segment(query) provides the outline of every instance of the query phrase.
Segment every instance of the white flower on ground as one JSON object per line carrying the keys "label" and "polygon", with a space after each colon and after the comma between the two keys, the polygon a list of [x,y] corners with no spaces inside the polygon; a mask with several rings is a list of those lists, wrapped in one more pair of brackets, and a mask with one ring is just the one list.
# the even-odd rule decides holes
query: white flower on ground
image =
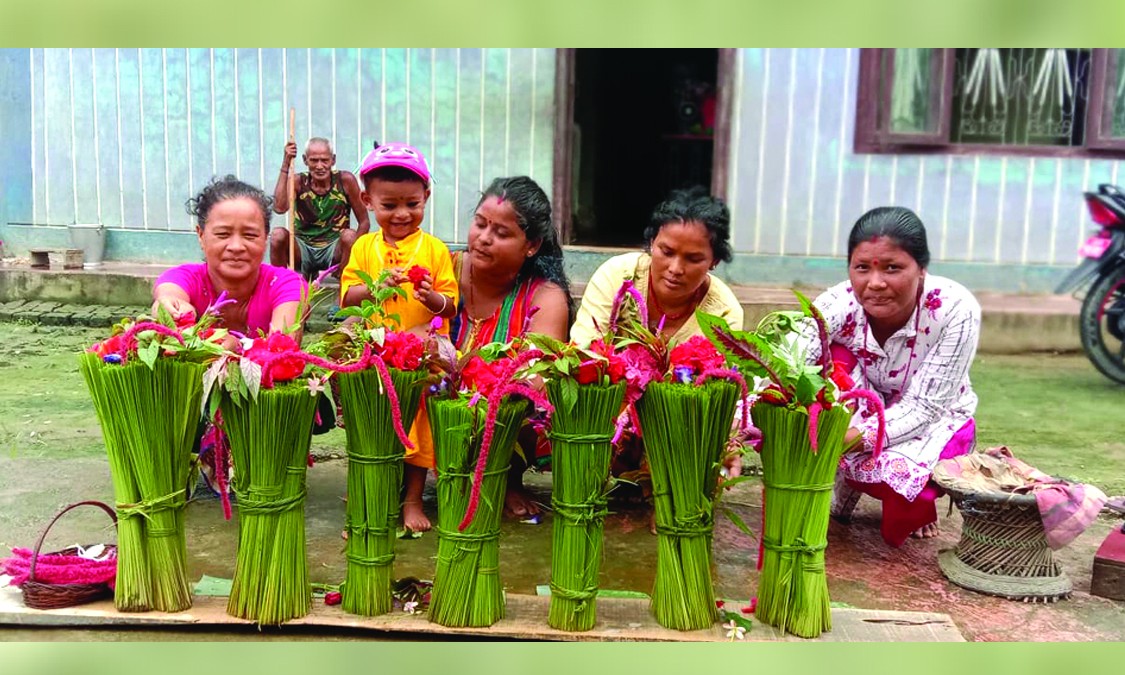
{"label": "white flower on ground", "polygon": [[403,611],[409,614],[414,614],[417,610],[418,602],[414,601],[409,601],[405,603],[404,602]]}
{"label": "white flower on ground", "polygon": [[745,638],[746,630],[744,627],[738,625],[735,620],[731,620],[723,626],[727,629],[727,636],[731,641],[738,640],[742,640]]}

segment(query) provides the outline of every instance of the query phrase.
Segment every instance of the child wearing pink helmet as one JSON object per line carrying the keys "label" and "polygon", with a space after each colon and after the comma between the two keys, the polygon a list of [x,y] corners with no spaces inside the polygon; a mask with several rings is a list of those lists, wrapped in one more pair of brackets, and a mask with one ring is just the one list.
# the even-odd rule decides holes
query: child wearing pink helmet
{"label": "child wearing pink helmet", "polygon": [[[366,208],[372,212],[380,229],[357,238],[340,280],[340,306],[356,306],[372,297],[356,272],[361,270],[376,279],[385,270],[391,270],[387,283],[404,287],[409,296],[393,298],[386,303],[386,313],[398,315],[399,324],[388,328],[425,334],[436,315],[448,320],[457,313],[459,290],[448,248],[440,239],[420,229],[430,191],[431,175],[423,155],[412,146],[402,143],[389,143],[376,146],[364,159],[358,171],[364,187],[361,197]],[[433,442],[423,403],[410,432],[410,438],[415,447],[405,456],[403,518],[405,528],[414,532],[429,530],[431,526],[422,509],[422,495],[427,471],[434,466]],[[409,280],[407,273],[415,265],[429,271],[416,285]]]}

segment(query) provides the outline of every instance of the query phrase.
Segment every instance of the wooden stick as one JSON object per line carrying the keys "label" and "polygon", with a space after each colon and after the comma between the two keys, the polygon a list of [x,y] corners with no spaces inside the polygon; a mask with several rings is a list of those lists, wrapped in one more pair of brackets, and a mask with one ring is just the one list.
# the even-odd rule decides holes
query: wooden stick
{"label": "wooden stick", "polygon": [[[289,199],[288,222],[289,256],[289,267],[292,271],[296,269],[295,253],[296,248],[295,221],[295,169],[291,164],[288,180],[288,195]],[[289,143],[295,142],[295,108],[291,107],[289,119]]]}

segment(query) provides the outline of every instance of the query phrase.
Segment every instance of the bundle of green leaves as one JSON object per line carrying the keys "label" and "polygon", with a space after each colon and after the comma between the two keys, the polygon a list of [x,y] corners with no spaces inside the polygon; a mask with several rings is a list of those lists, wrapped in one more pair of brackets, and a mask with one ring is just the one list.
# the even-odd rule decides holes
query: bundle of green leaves
{"label": "bundle of green leaves", "polygon": [[114,603],[120,611],[180,611],[192,605],[187,573],[183,512],[190,472],[190,454],[199,419],[204,363],[224,352],[225,330],[212,328],[216,313],[207,311],[197,320],[177,322],[162,307],[155,317],[142,316],[124,320],[113,327],[110,337],[93,345],[79,357],[80,370],[87,385],[102,429],[113,481],[118,519],[118,569]]}
{"label": "bundle of green leaves", "polygon": [[[348,476],[347,482],[346,545],[347,573],[341,588],[343,610],[369,617],[391,611],[393,604],[393,567],[405,451],[413,445],[406,434],[416,418],[428,375],[424,341],[415,334],[391,330],[398,318],[385,312],[388,299],[406,296],[402,288],[386,283],[390,273],[385,270],[377,281],[361,271],[360,276],[372,297],[358,306],[341,309],[340,316],[358,318],[326,333],[308,352],[328,357],[335,365],[335,382],[347,436]],[[435,326],[429,338],[433,345],[439,341]]]}
{"label": "bundle of green leaves", "polygon": [[552,497],[553,523],[550,608],[548,622],[554,628],[571,631],[590,630],[596,622],[596,598],[602,559],[607,496],[612,484],[609,473],[616,419],[622,408],[626,387],[625,374],[626,362],[618,352],[601,340],[584,349],[539,335],[528,335],[527,339],[545,354],[528,370],[544,378],[548,397],[554,409],[547,435],[551,442],[553,486]]}
{"label": "bundle of green leaves", "polygon": [[879,426],[874,452],[879,452],[883,434],[883,412],[881,400],[872,392],[855,388],[846,373],[839,372],[831,357],[827,324],[818,310],[806,297],[797,292],[802,311],[777,311],[764,317],[755,331],[734,331],[716,317],[700,315],[700,325],[716,347],[744,374],[755,376],[764,386],[750,412],[761,433],[761,456],[764,478],[764,522],[756,618],[802,637],[814,637],[832,627],[824,562],[832,488],[840,458],[846,450],[844,440],[856,404],[862,402],[870,413],[878,416]]}

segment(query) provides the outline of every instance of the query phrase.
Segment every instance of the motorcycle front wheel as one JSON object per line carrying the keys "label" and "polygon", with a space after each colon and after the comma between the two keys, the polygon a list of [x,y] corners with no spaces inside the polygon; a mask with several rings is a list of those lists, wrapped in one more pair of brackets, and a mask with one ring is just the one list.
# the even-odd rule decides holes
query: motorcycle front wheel
{"label": "motorcycle front wheel", "polygon": [[1083,301],[1080,317],[1080,336],[1085,353],[1099,372],[1117,383],[1125,384],[1125,315],[1125,265],[1119,265],[1097,279]]}

